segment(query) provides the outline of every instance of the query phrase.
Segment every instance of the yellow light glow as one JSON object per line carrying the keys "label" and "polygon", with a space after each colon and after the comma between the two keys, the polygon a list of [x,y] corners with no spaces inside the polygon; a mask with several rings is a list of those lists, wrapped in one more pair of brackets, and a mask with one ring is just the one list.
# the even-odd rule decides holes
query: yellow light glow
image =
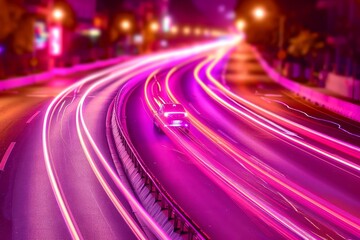
{"label": "yellow light glow", "polygon": [[191,31],[191,28],[187,26],[186,25],[183,29],[183,34],[186,35],[190,35]]}
{"label": "yellow light glow", "polygon": [[159,24],[156,22],[152,22],[150,25],[150,30],[153,32],[157,32],[159,29]]}
{"label": "yellow light glow", "polygon": [[194,34],[197,36],[201,35],[202,31],[202,29],[201,28],[197,28],[194,30]]}
{"label": "yellow light glow", "polygon": [[171,33],[175,35],[177,35],[179,31],[179,28],[176,26],[172,26],[170,30]]}
{"label": "yellow light glow", "polygon": [[131,24],[129,20],[122,20],[120,24],[121,29],[125,31],[126,31],[130,30],[131,26]]}
{"label": "yellow light glow", "polygon": [[60,20],[63,19],[64,15],[63,11],[60,9],[56,9],[52,12],[54,13],[52,14],[54,19],[56,20]]}
{"label": "yellow light glow", "polygon": [[262,7],[258,7],[256,8],[255,8],[253,13],[256,19],[261,20],[265,17],[266,14],[264,9]]}
{"label": "yellow light glow", "polygon": [[239,19],[236,23],[236,27],[239,31],[243,31],[245,29],[246,25],[246,24],[245,20],[241,19]]}

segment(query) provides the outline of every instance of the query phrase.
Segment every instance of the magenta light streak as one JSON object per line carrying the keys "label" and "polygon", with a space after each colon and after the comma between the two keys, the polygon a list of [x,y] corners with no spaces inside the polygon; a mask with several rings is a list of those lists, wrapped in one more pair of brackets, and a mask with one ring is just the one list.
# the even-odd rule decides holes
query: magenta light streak
{"label": "magenta light streak", "polygon": [[[276,114],[258,106],[239,96],[235,94],[229,90],[223,85],[213,77],[211,73],[214,68],[223,57],[225,53],[220,52],[218,56],[206,70],[207,77],[222,93],[230,98],[240,102],[246,105],[256,109],[279,120],[283,123],[287,124],[294,127],[294,129],[301,129],[306,132],[314,136],[319,137],[327,142],[334,143],[344,147],[346,152],[350,154],[350,149],[351,150],[356,152],[351,154],[351,155],[359,159],[360,153],[360,148],[356,146],[350,144],[334,138],[319,132],[304,126],[282,117]],[[285,136],[286,138],[299,144],[320,154],[325,156],[358,172],[360,172],[360,166],[345,159],[340,158],[322,150],[308,144],[302,141],[298,140],[291,136]],[[274,130],[278,133],[280,132]]]}
{"label": "magenta light streak", "polygon": [[[235,151],[234,154],[245,160],[248,165],[262,176],[264,176],[273,186],[287,191],[291,195],[295,197],[299,197],[309,203],[311,208],[332,222],[339,224],[353,233],[360,236],[360,221],[359,219],[316,196],[305,190],[288,180],[281,177],[282,176],[277,177],[269,174],[267,169],[263,169],[258,166],[253,164],[245,158],[239,156]],[[202,82],[199,76],[199,72],[205,65],[211,61],[210,57],[209,59],[200,64],[194,74],[198,82],[205,92],[222,105],[235,113],[237,113],[266,128],[288,139],[294,139],[292,140],[316,151],[322,151],[318,149],[279,131],[238,109],[228,103],[217,95],[207,86]],[[233,146],[228,141],[224,146]],[[326,157],[329,154],[323,153]],[[232,147],[228,147],[231,151]]]}
{"label": "magenta light streak", "polygon": [[46,111],[43,123],[42,135],[42,139],[44,158],[47,172],[52,189],[61,212],[70,234],[73,239],[82,239],[81,233],[73,216],[72,215],[63,193],[58,179],[56,175],[56,172],[52,165],[49,152],[48,140],[49,124],[54,114],[54,111],[59,104],[63,101],[67,94],[72,92],[79,87],[103,75],[108,74],[118,69],[122,69],[122,71],[117,72],[117,75],[126,73],[148,63],[162,59],[168,59],[174,56],[184,56],[204,52],[220,46],[230,44],[238,41],[240,39],[232,38],[228,40],[218,41],[200,46],[196,46],[175,51],[169,51],[164,53],[142,58],[143,60],[142,64],[136,64],[139,60],[130,61],[129,63],[122,64],[97,73],[85,78],[64,90],[57,96],[54,99],[50,104]]}
{"label": "magenta light streak", "polygon": [[57,202],[65,222],[68,228],[70,234],[73,239],[83,239],[76,223],[72,215],[68,205],[61,189],[60,183],[58,182],[58,178],[54,169],[52,165],[49,153],[49,149],[47,137],[48,133],[49,125],[54,113],[54,109],[62,102],[67,94],[71,92],[79,86],[86,82],[91,81],[104,74],[109,73],[118,67],[116,67],[102,71],[96,74],[91,75],[88,77],[69,87],[60,93],[50,104],[46,111],[43,123],[42,136],[42,140],[44,157],[46,168],[50,183],[54,193]]}
{"label": "magenta light streak", "polygon": [[[207,158],[202,156],[197,150],[189,145],[186,141],[182,141],[181,147],[184,149],[194,157],[208,170],[223,183],[228,187],[230,191],[234,191],[243,196],[249,201],[242,201],[242,203],[247,209],[251,209],[256,212],[254,214],[261,217],[265,223],[271,226],[281,234],[290,239],[295,239],[289,232],[281,227],[281,225],[297,235],[307,239],[316,239],[299,226],[292,222],[282,214],[271,207],[264,201],[259,198],[239,185],[231,178],[225,174],[207,160]],[[217,135],[211,130],[199,122],[195,117],[190,114],[189,116],[192,122],[203,134],[222,146],[227,145],[224,139]],[[170,98],[175,102],[179,102],[174,95],[173,95],[169,86],[169,80],[171,76],[178,68],[173,68],[168,74],[166,78],[166,88]],[[176,137],[176,133],[169,129],[169,134],[174,135],[173,140],[175,143],[181,140],[181,137]],[[151,109],[151,105],[148,101],[148,105]],[[236,198],[234,198],[239,201],[242,199]]]}
{"label": "magenta light streak", "polygon": [[[88,160],[96,175],[116,207],[134,232],[140,239],[146,239],[146,236],[142,232],[141,228],[137,226],[137,224],[126,211],[109,187],[104,178],[96,167],[96,165],[87,148],[81,133],[81,127],[83,128],[90,143],[104,167],[118,188],[125,196],[131,205],[135,207],[137,212],[141,215],[143,220],[147,223],[149,228],[161,239],[171,239],[151,217],[137,200],[121,181],[117,174],[109,164],[109,162],[100,151],[89,131],[84,119],[83,112],[84,103],[87,96],[96,88],[114,79],[109,77],[97,82],[90,87],[85,93],[81,99],[77,109],[77,126],[79,138],[81,139],[82,145]],[[120,85],[144,71],[150,70],[156,66],[164,64],[162,61],[158,63],[155,63],[141,70],[135,71],[126,77],[116,81],[116,85]],[[81,126],[79,125],[81,120]]]}

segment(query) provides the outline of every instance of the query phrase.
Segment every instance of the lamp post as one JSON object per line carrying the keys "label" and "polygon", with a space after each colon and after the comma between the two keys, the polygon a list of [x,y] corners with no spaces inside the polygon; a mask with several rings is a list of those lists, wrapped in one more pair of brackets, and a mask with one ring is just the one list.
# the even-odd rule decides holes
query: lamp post
{"label": "lamp post", "polygon": [[[62,52],[62,45],[63,33],[61,25],[61,21],[62,21],[64,17],[64,13],[61,9],[57,8],[55,9],[51,9],[50,13],[48,17],[48,27],[49,37],[48,41],[49,53],[49,70],[53,69],[55,65],[55,60]],[[51,6],[53,6],[52,3]]]}
{"label": "lamp post", "polygon": [[[285,32],[286,16],[282,15],[280,15],[278,25],[279,23],[278,30],[278,57],[281,61],[281,68],[282,66],[284,58],[285,60],[286,54],[284,50],[284,45],[285,41],[284,38]],[[266,16],[266,12],[264,8],[260,7],[256,7],[253,11],[253,15],[256,20],[263,20]]]}
{"label": "lamp post", "polygon": [[121,31],[125,33],[126,39],[125,46],[126,50],[129,50],[131,43],[131,32],[132,26],[131,21],[127,19],[123,19],[120,23],[120,27]]}

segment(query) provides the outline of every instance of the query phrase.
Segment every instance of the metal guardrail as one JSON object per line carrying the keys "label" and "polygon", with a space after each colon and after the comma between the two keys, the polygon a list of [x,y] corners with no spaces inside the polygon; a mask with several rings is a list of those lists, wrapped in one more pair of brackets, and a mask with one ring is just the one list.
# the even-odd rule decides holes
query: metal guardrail
{"label": "metal guardrail", "polygon": [[[125,119],[119,119],[117,112],[119,106],[119,102],[124,100],[127,98],[122,90],[117,96],[113,110],[113,119],[117,122],[115,122],[119,131],[119,135],[121,142],[138,173],[143,180],[145,185],[149,190],[155,198],[155,202],[159,204],[162,211],[167,213],[167,217],[170,222],[171,220],[174,227],[174,232],[178,232],[182,235],[188,235],[187,239],[192,240],[199,240],[210,239],[186,214],[182,208],[176,203],[161,185],[154,175],[148,169],[139,155],[137,151],[130,141],[128,135],[126,128],[121,120]],[[124,109],[122,109],[122,114],[124,114]]]}

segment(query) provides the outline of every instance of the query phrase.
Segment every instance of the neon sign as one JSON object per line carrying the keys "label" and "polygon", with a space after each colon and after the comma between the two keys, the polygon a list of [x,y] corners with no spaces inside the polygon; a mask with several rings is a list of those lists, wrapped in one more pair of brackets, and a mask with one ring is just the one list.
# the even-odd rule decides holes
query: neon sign
{"label": "neon sign", "polygon": [[54,56],[58,56],[61,55],[62,51],[62,31],[61,27],[57,26],[54,26],[50,28],[49,33],[49,47],[50,55]]}

